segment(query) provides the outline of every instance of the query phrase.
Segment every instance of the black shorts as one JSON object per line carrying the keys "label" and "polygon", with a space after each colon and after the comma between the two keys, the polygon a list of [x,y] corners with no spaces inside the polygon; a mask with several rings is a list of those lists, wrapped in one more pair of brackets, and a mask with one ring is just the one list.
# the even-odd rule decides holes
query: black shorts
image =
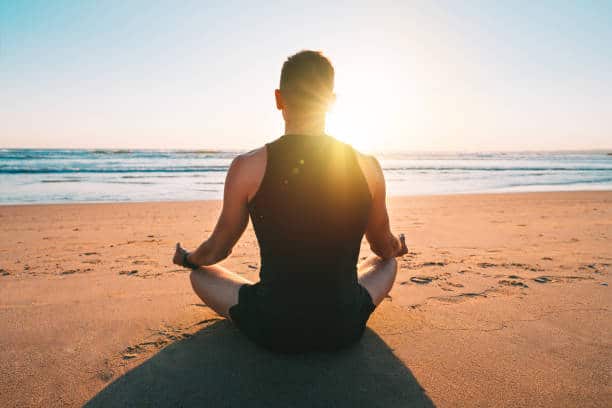
{"label": "black shorts", "polygon": [[[349,306],[336,313],[331,312],[327,309],[317,310],[314,306],[303,310],[287,307],[282,304],[270,305],[261,293],[265,291],[259,282],[254,284],[245,284],[240,287],[238,304],[232,306],[229,310],[230,317],[239,330],[255,343],[271,350],[281,352],[330,351],[346,347],[358,341],[362,336],[371,313],[376,309],[369,292],[362,285],[358,284],[355,297]],[[317,294],[313,294],[313,298],[317,298]]]}

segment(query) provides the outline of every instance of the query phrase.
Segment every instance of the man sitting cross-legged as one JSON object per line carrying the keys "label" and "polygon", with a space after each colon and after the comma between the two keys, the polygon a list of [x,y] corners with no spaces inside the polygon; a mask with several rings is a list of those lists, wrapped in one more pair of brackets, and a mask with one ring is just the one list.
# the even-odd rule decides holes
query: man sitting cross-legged
{"label": "man sitting cross-legged", "polygon": [[[397,238],[391,233],[385,199],[385,180],[377,160],[356,151],[350,146],[325,134],[325,115],[333,99],[334,70],[329,60],[318,52],[304,51],[289,58],[283,65],[279,89],[275,90],[276,104],[285,121],[285,135],[260,148],[236,157],[231,164],[226,178],[222,212],[212,235],[193,252],[188,252],[177,244],[173,262],[192,268],[191,281],[196,294],[217,313],[232,320],[245,335],[258,344],[274,350],[289,352],[338,349],[360,340],[370,315],[391,289],[397,272],[396,258],[407,252],[403,236]],[[217,264],[228,256],[247,226],[249,216],[256,234],[261,254],[260,282],[254,283]],[[360,247],[364,233],[375,255],[357,265]]]}

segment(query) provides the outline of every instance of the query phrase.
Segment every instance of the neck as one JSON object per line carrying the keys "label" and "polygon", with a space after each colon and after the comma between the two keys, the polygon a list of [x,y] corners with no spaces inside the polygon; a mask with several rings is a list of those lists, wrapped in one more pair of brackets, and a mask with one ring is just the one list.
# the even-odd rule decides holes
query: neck
{"label": "neck", "polygon": [[321,135],[325,133],[325,116],[312,119],[314,118],[302,118],[290,120],[285,120],[285,134],[317,135]]}

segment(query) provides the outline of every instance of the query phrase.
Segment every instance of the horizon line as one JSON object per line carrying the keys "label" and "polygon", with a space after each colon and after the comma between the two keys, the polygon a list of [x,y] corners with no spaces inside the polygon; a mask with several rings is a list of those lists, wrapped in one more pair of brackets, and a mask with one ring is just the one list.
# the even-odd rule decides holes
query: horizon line
{"label": "horizon line", "polygon": [[[479,150],[473,149],[466,149],[462,150],[454,149],[411,149],[383,150],[373,150],[365,153],[379,154],[398,153],[605,153],[612,156],[612,147],[607,148],[572,148],[550,149],[483,149]],[[51,151],[55,150],[74,151],[124,152],[137,151],[161,151],[203,153],[234,153],[247,152],[254,149],[244,148],[229,148],[225,149],[213,148],[166,148],[136,147],[131,148],[109,147],[0,147],[0,151],[5,150],[47,150]]]}

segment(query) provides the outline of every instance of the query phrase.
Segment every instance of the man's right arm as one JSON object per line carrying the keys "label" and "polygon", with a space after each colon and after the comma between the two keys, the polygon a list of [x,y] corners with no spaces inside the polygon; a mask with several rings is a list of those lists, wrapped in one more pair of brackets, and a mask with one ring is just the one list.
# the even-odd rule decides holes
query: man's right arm
{"label": "man's right arm", "polygon": [[402,255],[405,253],[405,248],[397,237],[391,232],[389,219],[386,204],[386,186],[383,172],[376,158],[372,156],[361,156],[360,161],[361,166],[366,176],[372,197],[372,205],[366,232],[366,237],[373,252],[381,258],[386,259]]}

